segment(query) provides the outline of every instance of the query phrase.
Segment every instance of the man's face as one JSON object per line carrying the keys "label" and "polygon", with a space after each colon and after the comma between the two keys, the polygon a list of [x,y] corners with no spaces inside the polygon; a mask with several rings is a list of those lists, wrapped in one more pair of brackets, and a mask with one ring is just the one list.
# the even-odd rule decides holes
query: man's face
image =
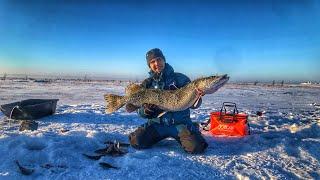
{"label": "man's face", "polygon": [[163,59],[159,57],[157,58],[155,58],[151,60],[149,66],[150,64],[150,68],[153,72],[157,73],[160,73],[164,68],[165,67],[165,63]]}

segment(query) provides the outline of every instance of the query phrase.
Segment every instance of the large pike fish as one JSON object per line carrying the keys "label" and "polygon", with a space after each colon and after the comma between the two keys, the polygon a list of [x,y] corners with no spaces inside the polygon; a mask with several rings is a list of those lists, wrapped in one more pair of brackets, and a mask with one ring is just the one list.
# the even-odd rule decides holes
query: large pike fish
{"label": "large pike fish", "polygon": [[220,76],[211,76],[197,79],[193,81],[181,88],[176,90],[147,89],[136,84],[131,84],[127,86],[125,96],[121,96],[112,94],[108,94],[104,95],[106,103],[106,113],[111,113],[126,105],[126,111],[130,112],[134,111],[139,108],[145,103],[157,105],[158,107],[166,112],[169,111],[181,111],[186,109],[194,105],[199,99],[196,92],[199,90],[203,91],[206,94],[211,94],[215,92],[225,84],[230,78],[226,75]]}

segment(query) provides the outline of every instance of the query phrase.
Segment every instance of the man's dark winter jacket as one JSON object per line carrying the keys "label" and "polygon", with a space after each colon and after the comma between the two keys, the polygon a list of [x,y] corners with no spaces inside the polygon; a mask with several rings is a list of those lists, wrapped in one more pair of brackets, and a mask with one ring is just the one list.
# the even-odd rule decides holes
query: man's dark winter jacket
{"label": "man's dark winter jacket", "polygon": [[[166,62],[164,70],[159,74],[157,74],[151,71],[149,73],[149,78],[145,79],[142,83],[141,86],[146,87],[144,88],[156,89],[173,90],[178,89],[186,85],[191,82],[189,78],[185,75],[181,73],[176,73],[172,67],[167,63]],[[151,122],[164,123],[169,125],[174,124],[183,124],[188,123],[191,121],[190,116],[190,112],[189,108],[187,109],[182,111],[172,112],[168,112],[161,117],[160,119],[158,118],[150,119]],[[142,106],[139,110],[138,108],[138,113],[141,117],[146,118],[143,107]],[[201,98],[199,102],[196,107],[190,107],[194,109],[201,105]]]}

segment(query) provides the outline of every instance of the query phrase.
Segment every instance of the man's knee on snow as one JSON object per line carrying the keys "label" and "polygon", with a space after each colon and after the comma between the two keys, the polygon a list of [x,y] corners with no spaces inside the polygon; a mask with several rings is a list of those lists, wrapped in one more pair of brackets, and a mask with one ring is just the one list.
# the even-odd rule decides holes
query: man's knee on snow
{"label": "man's knee on snow", "polygon": [[129,139],[131,146],[137,149],[143,149],[151,147],[154,144],[160,140],[160,137],[156,130],[153,126],[149,126],[147,127],[140,127],[129,135]]}
{"label": "man's knee on snow", "polygon": [[189,153],[196,154],[204,152],[208,145],[205,140],[201,135],[200,133],[193,133],[188,129],[185,127],[181,129],[178,135],[179,137],[180,142],[184,150]]}

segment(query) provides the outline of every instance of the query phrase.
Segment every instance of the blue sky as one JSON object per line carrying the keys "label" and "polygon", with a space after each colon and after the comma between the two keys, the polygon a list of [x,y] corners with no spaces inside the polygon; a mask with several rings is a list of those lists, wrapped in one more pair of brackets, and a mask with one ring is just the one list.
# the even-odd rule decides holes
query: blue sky
{"label": "blue sky", "polygon": [[161,48],[167,58],[167,62],[173,66],[176,71],[184,73],[192,77],[226,73],[230,75],[232,80],[320,80],[320,54],[320,1],[306,0],[269,0],[251,1],[247,0],[191,1],[166,0],[162,1],[145,0],[135,1],[101,1],[57,1],[49,0],[45,1],[35,0],[26,1],[18,0],[0,0],[0,74],[4,73],[59,75],[70,75],[111,77],[140,78],[146,77],[148,69],[145,58],[146,51],[155,47]]}

